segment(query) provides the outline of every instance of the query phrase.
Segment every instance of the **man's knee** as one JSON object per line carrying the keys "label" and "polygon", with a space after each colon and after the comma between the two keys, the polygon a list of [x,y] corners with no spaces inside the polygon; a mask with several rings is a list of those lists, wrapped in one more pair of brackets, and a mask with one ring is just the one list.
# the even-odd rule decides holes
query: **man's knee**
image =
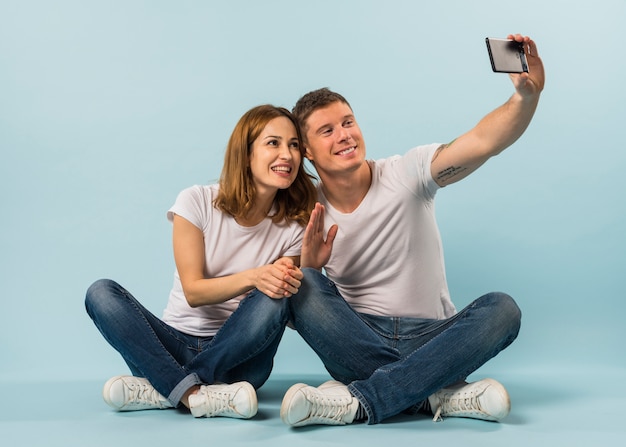
{"label": "man's knee", "polygon": [[301,270],[304,276],[302,281],[302,285],[300,289],[305,288],[319,288],[331,282],[323,273],[318,270],[313,268],[306,267]]}
{"label": "man's knee", "polygon": [[499,325],[509,333],[512,338],[516,338],[521,326],[521,310],[513,298],[508,294],[500,292],[496,292],[489,294],[492,302],[493,314],[499,323]]}
{"label": "man's knee", "polygon": [[305,318],[311,321],[319,319],[329,310],[336,299],[342,299],[334,283],[318,270],[310,268],[305,268],[302,270],[304,275],[298,292],[288,299],[294,323],[300,318]]}

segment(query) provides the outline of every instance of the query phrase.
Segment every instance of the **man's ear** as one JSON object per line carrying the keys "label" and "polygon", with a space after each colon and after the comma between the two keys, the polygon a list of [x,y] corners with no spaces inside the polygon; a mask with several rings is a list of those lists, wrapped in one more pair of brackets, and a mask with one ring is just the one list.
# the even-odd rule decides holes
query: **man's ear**
{"label": "man's ear", "polygon": [[311,162],[313,162],[313,156],[310,150],[305,145],[304,150],[304,154],[307,159]]}

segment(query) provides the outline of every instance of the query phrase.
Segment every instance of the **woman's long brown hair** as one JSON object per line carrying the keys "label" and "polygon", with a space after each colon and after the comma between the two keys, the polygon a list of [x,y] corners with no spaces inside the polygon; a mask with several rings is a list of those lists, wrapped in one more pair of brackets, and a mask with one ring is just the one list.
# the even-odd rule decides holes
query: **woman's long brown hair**
{"label": "woman's long brown hair", "polygon": [[235,127],[229,140],[225,155],[224,163],[219,182],[220,186],[218,195],[214,201],[214,206],[224,212],[236,218],[244,218],[252,208],[256,197],[256,191],[249,166],[252,144],[259,136],[267,124],[272,120],[279,117],[286,117],[295,125],[300,146],[301,158],[297,175],[293,183],[286,189],[278,190],[274,200],[275,212],[271,217],[274,223],[295,221],[303,226],[307,225],[312,210],[317,199],[317,194],[313,181],[314,177],[306,171],[304,164],[304,149],[301,132],[297,122],[291,113],[287,109],[267,104],[254,107],[243,115]]}

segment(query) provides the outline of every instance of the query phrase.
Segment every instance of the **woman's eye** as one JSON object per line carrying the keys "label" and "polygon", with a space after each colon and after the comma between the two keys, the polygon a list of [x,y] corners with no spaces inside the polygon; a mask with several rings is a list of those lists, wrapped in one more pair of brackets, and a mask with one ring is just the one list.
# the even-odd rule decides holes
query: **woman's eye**
{"label": "woman's eye", "polygon": [[269,140],[268,143],[268,145],[273,146],[277,146],[278,144],[278,140]]}

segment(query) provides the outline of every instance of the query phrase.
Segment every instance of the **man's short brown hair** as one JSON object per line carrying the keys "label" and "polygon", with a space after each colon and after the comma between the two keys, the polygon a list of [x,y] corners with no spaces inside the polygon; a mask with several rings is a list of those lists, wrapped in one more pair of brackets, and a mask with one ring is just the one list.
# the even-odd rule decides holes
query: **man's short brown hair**
{"label": "man's short brown hair", "polygon": [[310,92],[302,96],[297,102],[292,111],[294,116],[298,122],[302,131],[303,137],[306,141],[306,133],[308,129],[306,123],[306,121],[314,111],[336,102],[341,102],[347,105],[351,108],[349,103],[343,96],[325,87]]}

